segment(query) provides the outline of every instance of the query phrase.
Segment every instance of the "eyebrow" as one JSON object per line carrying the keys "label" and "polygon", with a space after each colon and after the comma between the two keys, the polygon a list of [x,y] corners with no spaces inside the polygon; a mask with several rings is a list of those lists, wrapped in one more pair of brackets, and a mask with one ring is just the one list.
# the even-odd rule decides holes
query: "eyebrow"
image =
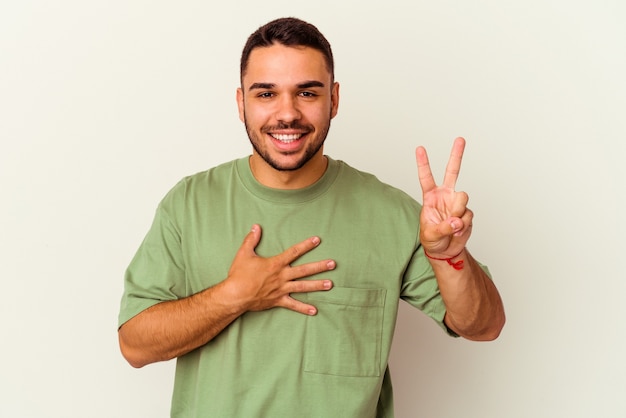
{"label": "eyebrow", "polygon": [[[297,84],[297,88],[303,89],[301,88],[325,87],[324,83],[314,80],[307,81]],[[249,87],[249,91],[257,89],[272,89],[276,87],[276,84],[272,83],[265,83],[259,82],[261,83],[254,83]]]}

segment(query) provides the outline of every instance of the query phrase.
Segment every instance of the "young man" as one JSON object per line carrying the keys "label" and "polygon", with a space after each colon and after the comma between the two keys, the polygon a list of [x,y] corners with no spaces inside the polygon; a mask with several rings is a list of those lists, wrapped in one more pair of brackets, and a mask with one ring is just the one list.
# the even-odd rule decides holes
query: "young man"
{"label": "young man", "polygon": [[451,334],[474,340],[491,340],[498,336],[505,320],[502,302],[490,278],[465,248],[471,232],[473,214],[467,207],[467,194],[454,191],[465,143],[461,137],[455,141],[442,186],[435,185],[424,148],[416,149],[419,180],[423,190],[423,208],[406,194],[323,154],[323,144],[339,103],[339,84],[335,82],[331,46],[315,27],[298,19],[284,18],[266,24],[250,36],[241,57],[241,86],[236,93],[239,113],[253,147],[252,155],[183,179],[161,201],[152,226],[127,271],[120,315],[119,341],[123,355],[133,367],[178,358],[171,414],[175,417],[393,417],[393,402],[387,363],[400,297],[423,311]]}

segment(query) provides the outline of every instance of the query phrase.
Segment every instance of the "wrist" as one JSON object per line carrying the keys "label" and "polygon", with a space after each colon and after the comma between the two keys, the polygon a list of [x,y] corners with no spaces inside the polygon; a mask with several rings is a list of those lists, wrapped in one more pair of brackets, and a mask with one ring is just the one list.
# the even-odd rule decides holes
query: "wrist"
{"label": "wrist", "polygon": [[236,317],[243,314],[249,310],[252,303],[250,299],[245,297],[238,283],[232,282],[234,281],[227,279],[210,288],[211,292],[211,304],[220,306],[220,308],[223,312]]}
{"label": "wrist", "polygon": [[436,256],[429,254],[424,248],[424,253],[428,259],[438,261],[445,262],[456,270],[462,270],[464,266],[464,260],[459,259],[465,251],[465,247],[458,253],[450,257],[446,256]]}

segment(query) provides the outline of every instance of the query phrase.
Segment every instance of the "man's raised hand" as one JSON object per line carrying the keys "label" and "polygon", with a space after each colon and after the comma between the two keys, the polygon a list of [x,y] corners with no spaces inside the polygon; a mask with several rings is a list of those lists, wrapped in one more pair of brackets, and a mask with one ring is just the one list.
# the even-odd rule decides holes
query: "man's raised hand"
{"label": "man's raised hand", "polygon": [[465,192],[454,191],[460,170],[462,158],[465,146],[465,140],[459,136],[454,142],[442,184],[438,186],[433,178],[426,150],[421,146],[416,149],[416,158],[419,180],[423,195],[423,207],[420,216],[420,240],[425,250],[430,256],[445,259],[455,256],[463,250],[471,234],[473,212],[467,208],[468,196]]}

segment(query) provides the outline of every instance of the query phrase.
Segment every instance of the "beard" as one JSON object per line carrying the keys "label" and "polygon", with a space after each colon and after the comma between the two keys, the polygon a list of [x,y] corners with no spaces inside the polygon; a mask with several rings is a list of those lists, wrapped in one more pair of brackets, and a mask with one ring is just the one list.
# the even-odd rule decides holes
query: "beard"
{"label": "beard", "polygon": [[[278,171],[295,171],[301,168],[309,162],[320,150],[323,146],[329,131],[330,125],[330,117],[327,124],[317,134],[313,141],[309,143],[301,158],[294,163],[288,165],[282,164],[271,156],[269,151],[263,145],[263,139],[259,137],[255,131],[248,125],[247,119],[244,113],[244,123],[248,137],[254,149],[269,166]],[[304,132],[308,135],[315,131],[313,127],[309,125],[302,125],[297,122],[287,124],[282,123],[275,126],[266,126],[261,129],[261,136],[273,130],[288,129],[296,129]],[[289,153],[283,153],[283,155],[289,155]]]}

